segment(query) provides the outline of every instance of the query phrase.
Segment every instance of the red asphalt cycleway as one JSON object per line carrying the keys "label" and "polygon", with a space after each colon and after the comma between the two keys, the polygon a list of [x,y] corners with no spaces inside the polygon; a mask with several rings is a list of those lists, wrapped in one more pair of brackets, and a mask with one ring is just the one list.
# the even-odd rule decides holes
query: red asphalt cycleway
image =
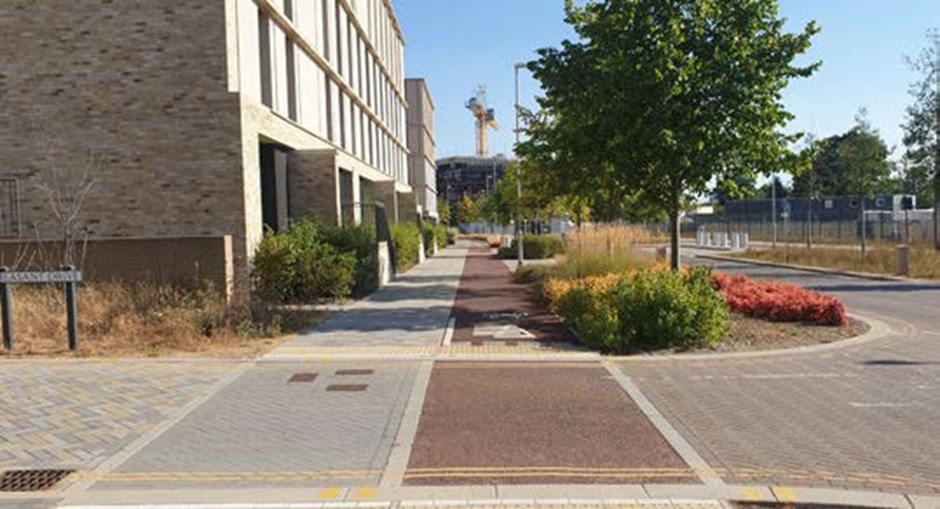
{"label": "red asphalt cycleway", "polygon": [[[488,343],[512,344],[521,341],[576,343],[577,340],[556,316],[546,310],[539,302],[532,289],[528,285],[513,283],[511,272],[504,262],[492,256],[488,248],[474,247],[468,254],[456,296],[452,316],[456,319],[453,342],[470,342],[476,346]],[[535,336],[531,339],[497,339],[491,336],[474,336],[474,326],[484,323],[515,324]]]}
{"label": "red asphalt cycleway", "polygon": [[[436,362],[432,372],[404,480],[407,485],[534,484],[572,483],[583,484],[693,483],[700,481],[599,362]],[[503,262],[492,257],[487,249],[475,248],[469,254],[456,298],[453,314],[456,318],[454,341],[470,341],[476,344],[507,341],[491,337],[473,336],[473,326],[485,322],[514,323],[532,333],[539,342],[576,341],[561,322],[538,303],[529,287],[512,283],[510,271]],[[518,321],[494,319],[494,315],[509,315],[520,313]]]}

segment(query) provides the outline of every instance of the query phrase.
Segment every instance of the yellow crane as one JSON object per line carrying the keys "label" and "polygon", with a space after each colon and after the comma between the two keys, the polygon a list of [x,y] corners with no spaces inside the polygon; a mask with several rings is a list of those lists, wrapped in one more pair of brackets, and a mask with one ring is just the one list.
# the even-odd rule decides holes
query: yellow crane
{"label": "yellow crane", "polygon": [[477,90],[476,95],[467,101],[466,108],[474,115],[476,122],[476,153],[477,157],[484,158],[488,156],[488,129],[498,130],[499,126],[495,118],[495,110],[486,106],[486,91],[485,87],[481,85]]}

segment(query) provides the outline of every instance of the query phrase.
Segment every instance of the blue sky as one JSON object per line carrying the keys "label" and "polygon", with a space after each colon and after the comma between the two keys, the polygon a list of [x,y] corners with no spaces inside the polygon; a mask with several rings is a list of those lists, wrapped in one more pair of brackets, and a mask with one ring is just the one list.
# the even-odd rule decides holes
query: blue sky
{"label": "blue sky", "polygon": [[[436,107],[436,133],[439,156],[470,155],[474,152],[473,118],[463,105],[479,85],[486,85],[490,106],[495,108],[502,129],[491,135],[491,153],[510,153],[513,145],[513,62],[532,59],[537,48],[558,45],[561,40],[574,35],[563,21],[563,0],[392,0],[406,37],[406,75],[427,78]],[[782,14],[789,19],[794,30],[814,18],[823,30],[816,38],[806,60],[823,60],[823,68],[812,78],[795,82],[785,91],[784,102],[796,117],[789,129],[815,133],[820,138],[850,129],[858,108],[867,107],[870,120],[890,145],[901,146],[901,124],[908,101],[908,84],[917,77],[905,66],[904,55],[916,56],[927,42],[926,33],[930,27],[940,27],[940,0],[780,0]],[[522,103],[532,108],[540,87],[529,76],[522,76]]]}

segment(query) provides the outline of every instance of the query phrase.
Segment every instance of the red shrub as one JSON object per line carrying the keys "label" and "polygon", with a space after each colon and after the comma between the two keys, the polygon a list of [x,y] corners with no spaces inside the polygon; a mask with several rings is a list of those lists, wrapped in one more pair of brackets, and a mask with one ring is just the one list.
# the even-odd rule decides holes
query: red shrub
{"label": "red shrub", "polygon": [[758,282],[746,276],[733,276],[722,273],[714,273],[713,280],[717,289],[723,293],[730,308],[745,315],[770,321],[783,322],[805,322],[823,325],[845,325],[848,321],[844,306],[838,299],[794,285],[774,282]]}

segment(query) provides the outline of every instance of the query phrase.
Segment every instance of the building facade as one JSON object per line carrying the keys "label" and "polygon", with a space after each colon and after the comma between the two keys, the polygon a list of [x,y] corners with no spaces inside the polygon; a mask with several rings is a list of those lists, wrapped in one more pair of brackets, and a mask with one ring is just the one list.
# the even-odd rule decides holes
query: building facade
{"label": "building facade", "polygon": [[502,177],[510,160],[499,155],[491,158],[465,157],[451,157],[437,160],[437,188],[440,194],[444,196],[452,211],[457,211],[457,204],[464,195],[470,195],[474,199],[489,192]]}
{"label": "building facade", "polygon": [[[8,0],[0,3],[0,45],[5,55],[0,72],[0,200],[0,263],[10,264],[13,248],[27,239],[58,242],[68,227],[88,241],[94,255],[84,263],[91,277],[173,280],[200,277],[221,278],[237,291],[248,289],[251,254],[267,228],[277,231],[293,219],[314,216],[328,223],[359,222],[370,203],[381,202],[393,220],[416,206],[409,183],[403,50],[405,41],[389,0],[176,0],[172,2],[76,0]],[[163,257],[152,255],[166,245],[178,246]],[[118,241],[127,248],[115,254],[107,246]]]}
{"label": "building facade", "polygon": [[424,215],[435,220],[438,218],[437,203],[437,193],[434,127],[434,105],[426,81],[422,79],[406,79],[407,126],[409,157],[408,162],[410,183],[414,191],[416,199]]}

